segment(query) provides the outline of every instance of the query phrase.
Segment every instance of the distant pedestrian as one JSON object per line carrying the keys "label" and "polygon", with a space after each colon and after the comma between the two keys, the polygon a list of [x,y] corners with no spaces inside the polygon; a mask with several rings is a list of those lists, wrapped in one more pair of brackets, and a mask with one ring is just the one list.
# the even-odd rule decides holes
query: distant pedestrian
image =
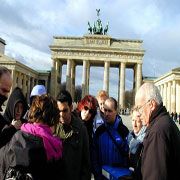
{"label": "distant pedestrian", "polygon": [[174,121],[177,122],[177,119],[178,115],[176,111],[174,114]]}

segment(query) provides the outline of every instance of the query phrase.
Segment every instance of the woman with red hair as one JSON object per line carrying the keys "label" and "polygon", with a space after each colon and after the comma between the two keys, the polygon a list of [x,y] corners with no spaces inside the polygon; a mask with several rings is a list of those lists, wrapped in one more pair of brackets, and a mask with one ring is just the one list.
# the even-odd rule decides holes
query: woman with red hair
{"label": "woman with red hair", "polygon": [[82,120],[87,129],[89,137],[89,141],[90,149],[91,149],[92,142],[93,128],[93,124],[94,118],[97,112],[97,102],[96,98],[90,95],[86,95],[78,104],[77,109],[80,119]]}

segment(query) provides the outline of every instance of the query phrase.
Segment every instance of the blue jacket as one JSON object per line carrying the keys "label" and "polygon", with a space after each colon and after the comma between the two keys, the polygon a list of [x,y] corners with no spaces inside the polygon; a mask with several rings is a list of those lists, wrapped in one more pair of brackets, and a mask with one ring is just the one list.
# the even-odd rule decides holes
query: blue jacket
{"label": "blue jacket", "polygon": [[[105,123],[103,124],[96,130],[94,138],[92,164],[94,173],[95,179],[102,179],[101,170],[102,172],[102,165],[119,166],[123,167],[127,166],[127,162],[128,152],[129,148],[128,147],[127,138],[129,131],[127,127],[122,123],[122,118],[118,115],[117,114],[114,124],[112,125]],[[117,145],[115,145],[115,144],[110,136],[107,131],[108,130],[109,131],[115,140]],[[117,146],[118,144],[119,148]]]}

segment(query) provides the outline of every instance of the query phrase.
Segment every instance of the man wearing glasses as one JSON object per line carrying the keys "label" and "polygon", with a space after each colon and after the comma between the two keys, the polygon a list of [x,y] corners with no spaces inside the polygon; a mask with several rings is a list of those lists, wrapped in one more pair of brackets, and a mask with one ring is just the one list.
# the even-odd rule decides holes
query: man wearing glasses
{"label": "man wearing glasses", "polygon": [[166,109],[163,105],[162,98],[158,89],[153,83],[144,83],[138,90],[136,94],[135,99],[136,110],[139,112],[141,121],[142,121],[143,125],[147,126],[146,135],[143,142],[143,147],[141,159],[141,171],[143,180],[174,180],[180,179],[179,166],[180,168],[180,132],[175,123],[171,119]]}
{"label": "man wearing glasses", "polygon": [[107,165],[113,167],[123,167],[127,166],[128,147],[127,140],[127,136],[129,132],[128,128],[122,123],[122,119],[121,118],[118,114],[117,107],[117,102],[114,98],[110,97],[111,98],[106,99],[104,106],[104,124],[100,125],[97,129],[95,133],[94,139],[93,154],[93,163],[92,161],[93,167],[95,180],[99,180],[104,179],[102,175],[102,167],[103,165]]}

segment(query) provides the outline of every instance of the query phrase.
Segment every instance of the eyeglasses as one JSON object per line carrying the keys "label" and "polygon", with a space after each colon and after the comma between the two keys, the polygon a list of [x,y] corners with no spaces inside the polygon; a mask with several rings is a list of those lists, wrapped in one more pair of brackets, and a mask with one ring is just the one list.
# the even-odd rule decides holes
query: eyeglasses
{"label": "eyeglasses", "polygon": [[151,99],[149,99],[149,100],[142,105],[143,106],[137,107],[134,109],[139,112],[141,115],[143,112],[143,108],[144,110],[145,105],[151,101]]}
{"label": "eyeglasses", "polygon": [[90,110],[89,111],[89,113],[93,114],[92,113],[95,111],[86,106],[85,105],[83,109],[86,111]]}

